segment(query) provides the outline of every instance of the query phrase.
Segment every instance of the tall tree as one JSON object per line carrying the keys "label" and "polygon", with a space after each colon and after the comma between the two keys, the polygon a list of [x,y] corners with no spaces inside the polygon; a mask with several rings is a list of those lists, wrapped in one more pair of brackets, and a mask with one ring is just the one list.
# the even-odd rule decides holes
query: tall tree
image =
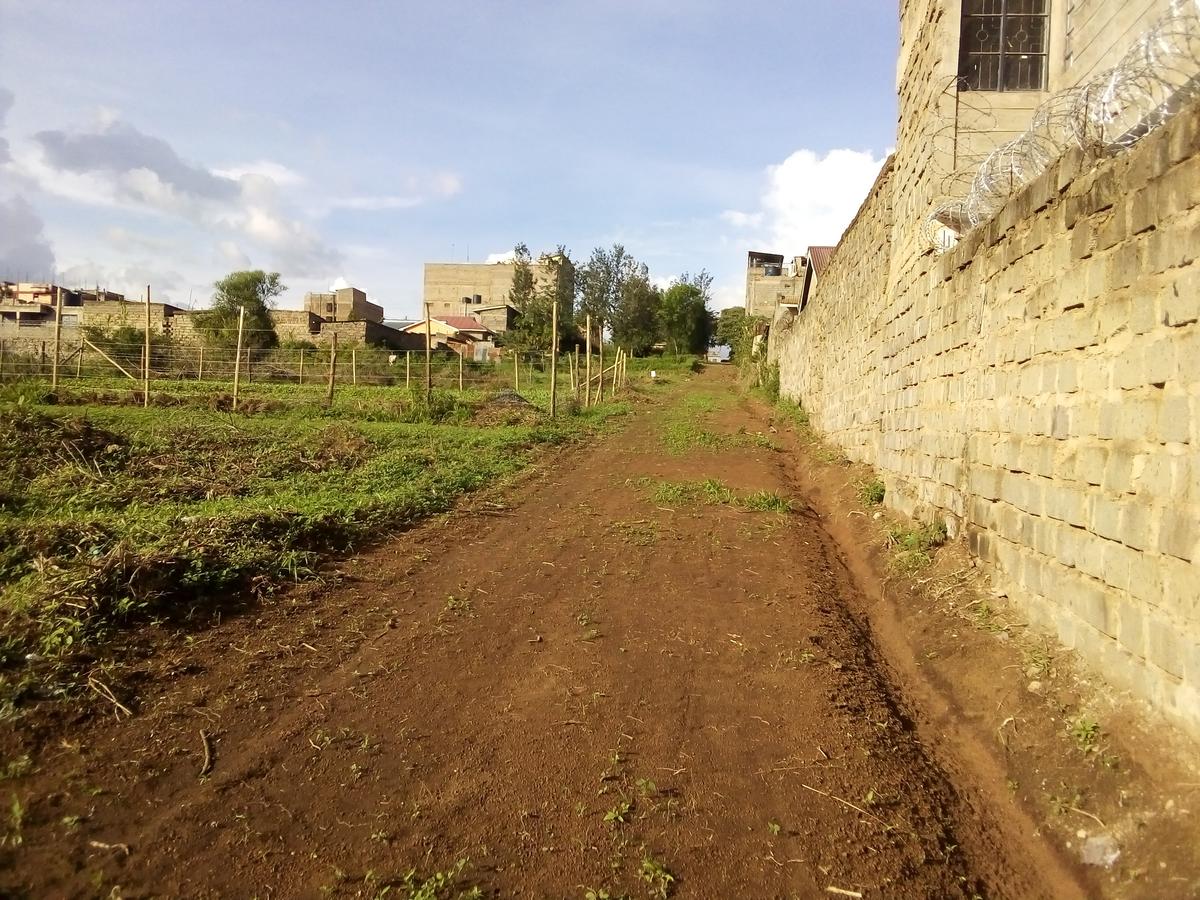
{"label": "tall tree", "polygon": [[195,313],[195,324],[211,346],[236,347],[237,339],[239,311],[245,309],[243,347],[270,348],[278,345],[278,339],[270,313],[276,298],[286,290],[280,279],[280,273],[267,273],[261,270],[233,272],[215,283],[215,292],[211,308]]}
{"label": "tall tree", "polygon": [[713,337],[716,344],[729,346],[736,354],[742,343],[746,332],[748,315],[742,307],[730,307],[720,311],[715,324]]}
{"label": "tall tree", "polygon": [[578,316],[583,317],[591,314],[594,328],[599,332],[608,324],[620,300],[625,282],[638,275],[648,276],[648,269],[639,263],[619,244],[615,244],[609,249],[595,248],[586,264],[579,272],[579,299]]}
{"label": "tall tree", "polygon": [[634,356],[645,356],[652,348],[659,334],[659,315],[662,298],[660,290],[650,283],[646,275],[639,273],[624,282],[617,304],[611,315],[611,330],[614,343],[623,346]]}
{"label": "tall tree", "polygon": [[513,280],[508,299],[513,306],[522,311],[532,302],[535,294],[535,283],[530,252],[526,244],[520,243],[514,247],[514,271]]}
{"label": "tall tree", "polygon": [[708,295],[712,279],[707,272],[703,271],[695,276],[682,275],[663,294],[659,319],[663,336],[669,351],[675,354],[696,354],[704,352],[708,345],[712,329],[712,316],[707,307]]}
{"label": "tall tree", "polygon": [[524,296],[521,315],[507,342],[527,351],[546,352],[551,348],[551,342],[554,303],[558,303],[559,346],[564,348],[574,340],[572,325],[575,293],[574,267],[567,250],[560,245],[554,253],[541,255],[539,263],[544,269],[544,277],[535,278],[528,251],[523,244],[517,247],[518,271],[514,276],[514,286],[510,297],[516,305],[518,295]]}

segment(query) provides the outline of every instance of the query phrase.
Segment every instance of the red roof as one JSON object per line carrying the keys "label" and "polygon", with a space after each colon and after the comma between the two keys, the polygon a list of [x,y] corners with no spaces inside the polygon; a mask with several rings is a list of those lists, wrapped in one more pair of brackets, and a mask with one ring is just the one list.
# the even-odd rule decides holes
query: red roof
{"label": "red roof", "polygon": [[440,316],[434,318],[460,331],[478,331],[488,333],[492,331],[474,318],[467,316]]}
{"label": "red roof", "polygon": [[828,265],[836,246],[810,246],[808,249],[808,255],[810,259],[814,275],[819,277]]}

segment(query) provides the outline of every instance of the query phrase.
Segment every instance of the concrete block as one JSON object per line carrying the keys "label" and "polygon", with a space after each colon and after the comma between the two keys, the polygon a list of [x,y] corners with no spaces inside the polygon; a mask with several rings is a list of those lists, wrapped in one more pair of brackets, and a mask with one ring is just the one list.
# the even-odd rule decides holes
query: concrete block
{"label": "concrete block", "polygon": [[1161,401],[1157,426],[1158,438],[1165,442],[1189,443],[1193,420],[1191,411],[1195,402],[1184,396],[1166,396]]}
{"label": "concrete block", "polygon": [[1176,678],[1183,678],[1183,656],[1179,628],[1162,614],[1150,613],[1146,618],[1146,660]]}
{"label": "concrete block", "polygon": [[1163,218],[1188,212],[1200,202],[1198,187],[1200,183],[1200,156],[1195,156],[1179,163],[1160,178],[1159,198]]}
{"label": "concrete block", "polygon": [[[1160,594],[1155,598],[1147,598],[1149,602],[1168,611],[1182,621],[1196,622],[1200,613],[1200,563],[1191,563],[1171,557],[1151,557],[1147,556],[1148,560],[1154,564],[1155,573],[1159,575]],[[1143,571],[1139,567],[1138,574]]]}
{"label": "concrete block", "polygon": [[1168,326],[1175,327],[1196,323],[1200,318],[1200,267],[1193,266],[1167,284],[1158,296],[1163,315],[1163,323]]}
{"label": "concrete block", "polygon": [[1128,448],[1128,444],[1115,447],[1110,451],[1105,468],[1102,485],[1105,491],[1112,493],[1125,493],[1133,490],[1133,470],[1136,453]]}
{"label": "concrete block", "polygon": [[1092,252],[1102,252],[1125,240],[1129,232],[1129,220],[1126,203],[1119,203],[1111,209],[1108,218],[1095,230],[1095,236],[1092,246]]}
{"label": "concrete block", "polygon": [[1146,269],[1147,273],[1162,273],[1174,268],[1184,267],[1195,261],[1200,250],[1200,223],[1159,229],[1145,236],[1147,246]]}
{"label": "concrete block", "polygon": [[1105,589],[1098,582],[1085,578],[1076,578],[1070,589],[1069,606],[1071,610],[1078,619],[1105,635],[1115,638],[1117,627],[1115,611],[1110,615],[1109,604]]}
{"label": "concrete block", "polygon": [[1092,515],[1091,507],[1093,500],[1079,487],[1071,485],[1061,485],[1050,483],[1043,488],[1043,508],[1045,516],[1079,527],[1086,527]]}
{"label": "concrete block", "polygon": [[1109,542],[1104,545],[1102,580],[1111,587],[1123,592],[1128,590],[1130,581],[1130,573],[1133,560],[1142,555],[1136,550],[1118,543]]}
{"label": "concrete block", "polygon": [[1200,155],[1200,118],[1194,109],[1186,110],[1174,118],[1166,130],[1170,133],[1166,136],[1167,152],[1167,160],[1171,165]]}
{"label": "concrete block", "polygon": [[1157,182],[1150,182],[1130,198],[1128,210],[1128,234],[1133,235],[1138,235],[1157,227],[1161,217],[1160,213]]}
{"label": "concrete block", "polygon": [[[1162,558],[1149,553],[1139,552],[1129,558],[1128,593],[1138,600],[1154,606],[1163,605],[1165,593],[1165,572]],[[1188,564],[1180,562],[1181,567]]]}
{"label": "concrete block", "polygon": [[1121,541],[1122,537],[1121,517],[1123,508],[1123,504],[1119,501],[1105,497],[1098,497],[1094,500],[1090,525],[1093,532],[1112,541]]}
{"label": "concrete block", "polygon": [[1161,553],[1190,562],[1200,558],[1197,552],[1197,545],[1200,540],[1200,508],[1179,506],[1166,508],[1161,511],[1157,550]]}
{"label": "concrete block", "polygon": [[1123,244],[1108,256],[1104,280],[1094,287],[1089,281],[1089,293],[1094,295],[1118,290],[1135,284],[1146,269],[1146,249],[1149,243],[1139,239]]}
{"label": "concrete block", "polygon": [[1139,656],[1145,656],[1145,618],[1143,606],[1131,598],[1124,596],[1115,599],[1117,614],[1117,639],[1122,646],[1129,651]]}
{"label": "concrete block", "polygon": [[1172,496],[1174,490],[1176,465],[1174,459],[1165,452],[1156,450],[1139,456],[1134,467],[1134,488],[1140,502],[1163,501]]}
{"label": "concrete block", "polygon": [[1153,541],[1153,532],[1156,518],[1153,513],[1153,508],[1148,505],[1133,498],[1125,498],[1123,502],[1124,506],[1121,517],[1121,539],[1124,544],[1141,551],[1150,549]]}
{"label": "concrete block", "polygon": [[1098,445],[1091,445],[1080,448],[1076,455],[1076,477],[1088,484],[1098,486],[1102,483],[1110,450],[1106,447]]}

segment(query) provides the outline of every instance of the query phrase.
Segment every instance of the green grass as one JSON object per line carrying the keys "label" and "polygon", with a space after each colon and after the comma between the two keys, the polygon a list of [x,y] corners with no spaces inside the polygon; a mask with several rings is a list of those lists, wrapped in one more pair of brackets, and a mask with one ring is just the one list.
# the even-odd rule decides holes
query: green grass
{"label": "green grass", "polygon": [[794,506],[791,501],[774,492],[756,491],[740,497],[719,479],[687,481],[655,481],[648,497],[655,504],[670,507],[675,507],[697,503],[735,506],[754,511],[785,513],[792,511]]}
{"label": "green grass", "polygon": [[947,539],[947,529],[943,522],[908,527],[897,525],[891,526],[887,533],[887,544],[894,549],[893,566],[902,572],[909,573],[918,571],[932,562],[931,551],[945,543]]}
{"label": "green grass", "polygon": [[767,491],[756,491],[742,498],[741,503],[748,509],[759,511],[782,513],[790,512],[793,508],[792,502],[776,493]]}
{"label": "green grass", "polygon": [[886,494],[886,488],[881,479],[876,478],[868,480],[862,480],[856,483],[855,488],[859,501],[863,504],[869,506],[876,506],[882,504]]}
{"label": "green grass", "polygon": [[355,419],[342,408],[335,417],[285,407],[245,416],[191,405],[149,407],[110,405],[79,407],[0,402],[0,720],[47,680],[81,683],[85,659],[102,665],[106,643],[124,629],[149,621],[204,620],[219,606],[271,591],[283,583],[311,577],[323,561],[448,508],[463,494],[503,481],[525,466],[540,448],[585,438],[626,407],[613,403],[556,419],[532,414],[521,425],[472,426],[473,408],[439,423],[386,420],[393,397],[374,399],[374,407]]}
{"label": "green grass", "polygon": [[732,504],[736,502],[736,496],[729,488],[717,479],[707,479],[702,481],[688,481],[680,482],[666,481],[658,482],[651,494],[651,499],[657,504],[668,506],[677,506],[699,502],[711,504]]}

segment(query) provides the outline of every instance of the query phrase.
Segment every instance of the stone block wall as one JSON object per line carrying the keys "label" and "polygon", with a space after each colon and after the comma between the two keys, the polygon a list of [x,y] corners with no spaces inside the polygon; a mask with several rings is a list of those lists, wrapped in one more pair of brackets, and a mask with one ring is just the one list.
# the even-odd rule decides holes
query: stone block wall
{"label": "stone block wall", "polygon": [[777,320],[770,340],[785,395],[802,403],[817,428],[854,458],[877,466],[888,485],[888,504],[921,519],[943,519],[971,548],[1032,624],[1058,636],[1113,683],[1131,689],[1200,735],[1200,261],[1200,108],[1193,107],[1124,156],[1098,161],[1071,153],[945,257],[919,253],[891,271],[907,273],[889,284],[882,275],[893,252],[888,177],[883,177],[841,242],[807,308],[791,321]]}

